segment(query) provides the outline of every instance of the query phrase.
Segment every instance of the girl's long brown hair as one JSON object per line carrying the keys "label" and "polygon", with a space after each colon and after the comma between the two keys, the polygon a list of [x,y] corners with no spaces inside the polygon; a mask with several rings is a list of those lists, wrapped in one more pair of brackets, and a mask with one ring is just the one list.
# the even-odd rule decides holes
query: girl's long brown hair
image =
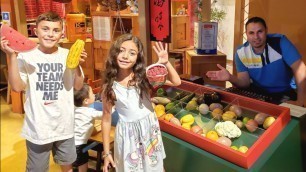
{"label": "girl's long brown hair", "polygon": [[132,79],[129,81],[128,86],[134,86],[140,91],[140,95],[141,99],[143,97],[145,93],[149,93],[149,92],[152,88],[146,76],[146,72],[144,54],[143,46],[139,38],[130,34],[124,34],[117,38],[115,42],[112,45],[109,51],[108,57],[106,63],[106,70],[103,77],[102,95],[107,101],[113,105],[116,100],[116,98],[114,92],[112,88],[113,84],[117,77],[119,71],[119,67],[117,63],[117,58],[120,52],[120,48],[123,42],[128,41],[133,41],[138,49],[137,59],[135,64],[132,69],[134,74]]}

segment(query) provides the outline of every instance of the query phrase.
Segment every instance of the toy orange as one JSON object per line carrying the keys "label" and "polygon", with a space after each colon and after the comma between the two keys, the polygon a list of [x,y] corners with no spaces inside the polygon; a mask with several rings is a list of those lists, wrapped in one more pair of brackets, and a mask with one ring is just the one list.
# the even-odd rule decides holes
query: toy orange
{"label": "toy orange", "polygon": [[169,113],[165,115],[165,119],[166,121],[170,121],[171,118],[175,116],[174,115],[170,113]]}
{"label": "toy orange", "polygon": [[206,135],[206,137],[214,141],[216,141],[219,137],[216,131],[210,130],[212,131],[209,131]]}
{"label": "toy orange", "polygon": [[155,110],[156,115],[158,118],[159,119],[164,119],[165,113],[165,111],[161,110]]}

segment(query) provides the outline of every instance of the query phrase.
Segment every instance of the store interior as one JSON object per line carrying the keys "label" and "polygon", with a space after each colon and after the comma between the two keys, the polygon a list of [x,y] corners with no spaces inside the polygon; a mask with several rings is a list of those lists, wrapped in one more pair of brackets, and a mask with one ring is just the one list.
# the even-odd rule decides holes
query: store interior
{"label": "store interior", "polygon": [[[169,0],[171,17],[169,17],[171,24],[169,50],[169,60],[181,77],[188,82],[194,82],[194,77],[200,77],[204,84],[216,88],[229,88],[233,86],[230,82],[213,81],[204,76],[207,71],[218,69],[217,64],[221,64],[232,74],[236,74],[234,55],[237,48],[246,41],[245,28],[244,26],[248,18],[256,16],[264,18],[268,26],[268,33],[281,33],[287,36],[302,56],[302,61],[306,64],[306,0],[289,1],[267,0]],[[157,62],[157,57],[151,46],[155,43],[150,38],[150,1],[136,0],[120,0],[120,6],[113,0],[27,0],[23,1],[1,0],[2,23],[8,23],[15,29],[33,41],[38,41],[33,30],[36,26],[35,21],[37,16],[46,11],[55,11],[64,19],[65,27],[64,35],[59,43],[59,46],[69,49],[77,39],[83,39],[85,43],[85,51],[89,54],[86,62],[82,64],[86,82],[100,79],[105,69],[105,60],[112,42],[123,33],[130,33],[139,37],[144,45],[147,65]],[[243,167],[238,160],[233,162],[216,155],[218,153],[205,152],[203,148],[187,144],[183,141],[171,136],[165,136],[166,146],[182,149],[183,155],[187,159],[174,157],[176,151],[169,148],[169,157],[174,159],[166,161],[171,165],[165,166],[167,171],[177,171],[177,168],[168,167],[180,161],[183,164],[179,171],[187,171],[188,161],[194,160],[194,167],[189,167],[190,171],[204,171],[199,159],[203,158],[212,164],[206,166],[208,171],[215,169],[221,170],[240,171],[256,170],[261,171],[270,170],[277,165],[276,161],[285,162],[285,154],[289,152],[282,151],[293,146],[299,147],[288,154],[294,156],[289,164],[298,165],[297,170],[306,171],[306,119],[305,115],[297,118],[291,116],[291,122],[283,120],[284,126],[280,124],[277,128],[279,132],[274,133],[273,139],[264,138],[260,141],[268,141],[271,145],[258,149],[262,154],[253,156],[250,160],[246,158],[247,164]],[[23,107],[24,97],[23,93],[11,91],[7,78],[7,59],[5,53],[1,52],[0,90],[1,114],[1,171],[25,171],[27,155],[25,141],[20,135],[24,117],[24,111]],[[199,21],[209,21],[218,23],[216,42],[217,53],[197,54],[195,46],[194,23]],[[50,171],[60,171],[60,167],[54,163],[50,156]],[[75,33],[75,20],[85,23],[81,27],[81,32]],[[96,165],[96,159],[89,162],[90,171],[98,171]],[[93,158],[98,156],[96,150],[90,150],[90,154]],[[254,102],[257,106],[269,107],[264,104]],[[3,18],[4,12],[10,16],[8,20]],[[277,111],[283,113],[283,109],[272,106]],[[268,157],[258,161],[264,155]],[[292,145],[285,143],[292,141]],[[243,157],[237,154],[236,158]],[[281,142],[276,145],[276,141]],[[181,143],[185,147],[180,147]],[[193,153],[188,153],[191,149]]]}

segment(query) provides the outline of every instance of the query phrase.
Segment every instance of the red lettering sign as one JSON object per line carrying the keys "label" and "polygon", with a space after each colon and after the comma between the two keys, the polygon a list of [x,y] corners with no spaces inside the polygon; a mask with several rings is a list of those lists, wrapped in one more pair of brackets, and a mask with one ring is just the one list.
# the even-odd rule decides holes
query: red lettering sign
{"label": "red lettering sign", "polygon": [[160,41],[170,43],[171,41],[171,17],[170,0],[150,0],[150,33],[151,41]]}

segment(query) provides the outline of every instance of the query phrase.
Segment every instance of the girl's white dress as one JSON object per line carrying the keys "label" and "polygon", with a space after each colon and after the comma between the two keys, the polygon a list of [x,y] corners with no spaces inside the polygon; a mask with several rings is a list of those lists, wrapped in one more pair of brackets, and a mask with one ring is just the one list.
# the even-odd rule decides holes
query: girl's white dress
{"label": "girl's white dress", "polygon": [[117,101],[115,101],[115,108],[119,115],[119,119],[116,128],[115,141],[114,154],[114,158],[116,165],[116,172],[136,172],[140,171],[153,172],[163,172],[163,159],[165,158],[165,154],[159,125],[158,121],[153,109],[150,99],[148,95],[144,95],[142,99],[140,98],[139,91],[137,91],[135,87],[130,87],[128,88],[121,85],[115,81],[112,87],[115,93]]}

